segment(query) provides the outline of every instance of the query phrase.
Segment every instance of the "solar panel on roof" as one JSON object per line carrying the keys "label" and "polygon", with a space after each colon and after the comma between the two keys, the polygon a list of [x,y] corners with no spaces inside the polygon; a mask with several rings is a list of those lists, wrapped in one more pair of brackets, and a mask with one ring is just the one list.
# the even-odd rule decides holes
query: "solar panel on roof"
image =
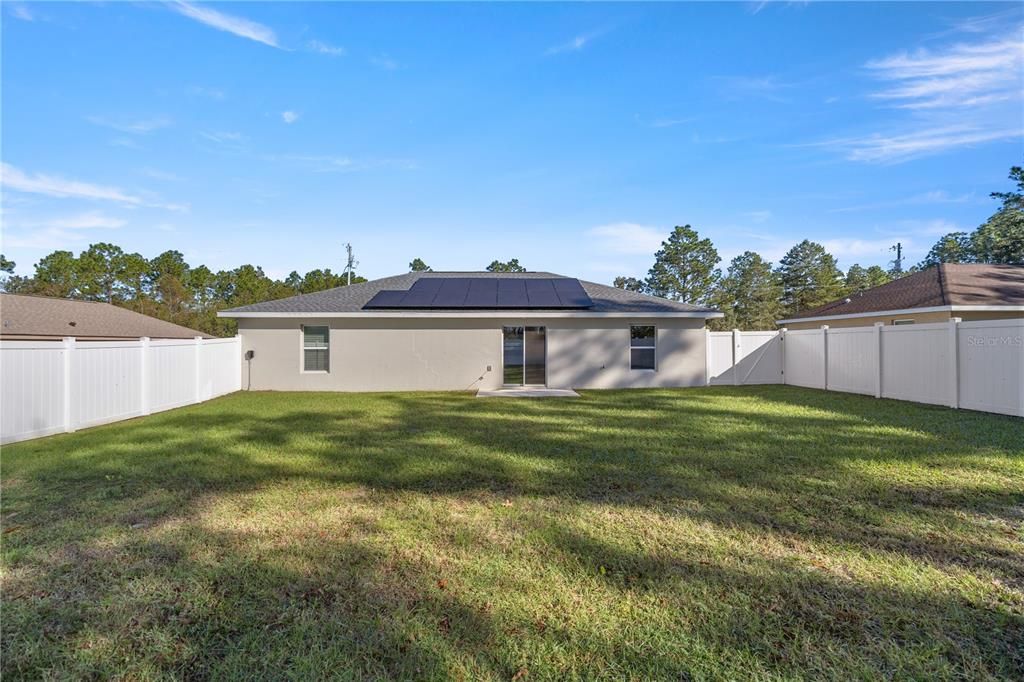
{"label": "solar panel on roof", "polygon": [[526,280],[526,287],[530,307],[559,307],[561,303],[551,280],[543,279],[536,280]]}
{"label": "solar panel on roof", "polygon": [[515,307],[524,308],[529,307],[529,301],[527,296],[526,287],[524,280],[508,279],[498,279],[497,304],[498,307]]}
{"label": "solar panel on roof", "polygon": [[432,307],[453,308],[463,307],[469,290],[469,280],[465,278],[448,278],[441,280],[442,284],[435,297],[432,302]]}
{"label": "solar panel on roof", "polygon": [[393,307],[400,306],[408,291],[381,290],[374,296],[363,306],[367,308],[380,307]]}
{"label": "solar panel on roof", "polygon": [[568,307],[588,307],[592,305],[592,301],[578,280],[565,278],[552,280],[554,288],[562,305]]}
{"label": "solar panel on roof", "polygon": [[378,292],[364,305],[364,309],[539,309],[586,308],[592,305],[591,300],[577,280],[565,278],[523,278],[421,277],[406,291],[387,290]]}
{"label": "solar panel on roof", "polygon": [[465,302],[465,307],[488,308],[494,308],[497,304],[498,281],[494,279],[480,278],[474,278],[470,280],[468,293]]}
{"label": "solar panel on roof", "polygon": [[433,300],[438,292],[444,281],[442,278],[421,278],[415,282],[409,290],[402,302],[402,307],[432,307]]}

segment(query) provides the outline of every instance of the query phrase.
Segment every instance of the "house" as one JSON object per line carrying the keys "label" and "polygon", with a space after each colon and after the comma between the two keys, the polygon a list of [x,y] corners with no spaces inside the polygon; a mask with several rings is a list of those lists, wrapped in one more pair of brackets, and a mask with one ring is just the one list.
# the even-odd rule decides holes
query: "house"
{"label": "house", "polygon": [[717,311],[549,273],[413,272],[377,280],[223,311],[218,314],[238,320],[244,367],[251,389],[355,391],[495,389],[504,386],[546,386],[552,388],[623,388],[703,385],[705,378],[705,320],[722,315]]}
{"label": "house", "polygon": [[148,337],[155,339],[193,338],[198,336],[213,338],[208,334],[102,302],[74,300],[33,295],[4,294],[0,294],[0,340],[60,340],[65,337],[95,341],[133,339]]}
{"label": "house", "polygon": [[833,327],[870,326],[878,322],[888,325],[943,322],[957,316],[965,321],[1024,318],[1024,265],[970,264],[941,264],[798,314],[776,322],[792,330],[817,328],[824,324]]}

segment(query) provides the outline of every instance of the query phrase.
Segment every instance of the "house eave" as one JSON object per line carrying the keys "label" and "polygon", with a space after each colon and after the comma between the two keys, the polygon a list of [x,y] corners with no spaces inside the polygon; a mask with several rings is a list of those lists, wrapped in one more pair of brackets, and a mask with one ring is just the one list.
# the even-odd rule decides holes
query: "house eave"
{"label": "house eave", "polygon": [[488,311],[455,313],[449,312],[395,311],[363,312],[257,312],[245,311],[241,312],[221,311],[217,313],[217,317],[228,318],[355,318],[378,319],[497,319],[520,318],[663,318],[698,318],[707,319],[723,317],[723,313],[714,311],[672,312],[572,312],[534,311],[518,309],[511,309],[507,311]]}
{"label": "house eave", "polygon": [[824,322],[835,320],[852,319],[868,317],[930,313],[935,312],[1020,312],[1024,311],[1024,306],[1018,305],[947,305],[939,306],[875,311],[869,312],[796,318],[789,318],[775,321],[777,325],[819,321]]}

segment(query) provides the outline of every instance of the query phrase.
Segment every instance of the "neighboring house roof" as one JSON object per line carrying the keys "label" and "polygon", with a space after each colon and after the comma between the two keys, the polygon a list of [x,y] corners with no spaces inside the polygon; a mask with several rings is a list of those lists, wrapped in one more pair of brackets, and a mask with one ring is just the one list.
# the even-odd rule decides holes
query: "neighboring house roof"
{"label": "neighboring house roof", "polygon": [[[419,310],[383,311],[363,308],[380,291],[409,289],[418,279],[437,277],[447,278],[540,279],[569,279],[560,275],[544,272],[512,273],[468,272],[411,272],[404,274],[303,295],[224,310],[217,314],[224,317],[292,316],[308,315],[397,316],[428,312],[435,314],[462,315],[484,314],[507,315],[514,311],[506,309],[451,309],[441,312],[436,308]],[[643,314],[706,317],[717,317],[722,315],[712,309],[632,292],[592,282],[579,281],[593,305],[583,310],[530,308],[530,313],[549,313],[570,316],[601,314]]]}
{"label": "neighboring house roof", "polygon": [[69,337],[98,339],[155,338],[191,338],[198,336],[213,338],[208,334],[102,302],[85,301],[29,295],[0,294],[0,336],[7,338],[56,338]]}
{"label": "neighboring house roof", "polygon": [[940,264],[812,309],[798,313],[792,318],[778,321],[782,323],[836,317],[875,315],[893,311],[950,310],[993,307],[1024,308],[1024,265],[968,264]]}

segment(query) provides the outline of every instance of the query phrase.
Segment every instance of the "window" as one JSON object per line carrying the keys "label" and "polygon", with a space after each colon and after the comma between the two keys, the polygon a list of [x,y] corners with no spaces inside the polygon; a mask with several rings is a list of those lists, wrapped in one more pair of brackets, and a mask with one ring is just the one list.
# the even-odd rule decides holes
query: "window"
{"label": "window", "polygon": [[630,326],[630,370],[655,370],[656,346],[656,328],[652,326]]}
{"label": "window", "polygon": [[914,324],[916,320],[910,319],[894,319],[892,323],[894,325],[907,325]]}
{"label": "window", "polygon": [[329,372],[329,326],[303,326],[303,372]]}

